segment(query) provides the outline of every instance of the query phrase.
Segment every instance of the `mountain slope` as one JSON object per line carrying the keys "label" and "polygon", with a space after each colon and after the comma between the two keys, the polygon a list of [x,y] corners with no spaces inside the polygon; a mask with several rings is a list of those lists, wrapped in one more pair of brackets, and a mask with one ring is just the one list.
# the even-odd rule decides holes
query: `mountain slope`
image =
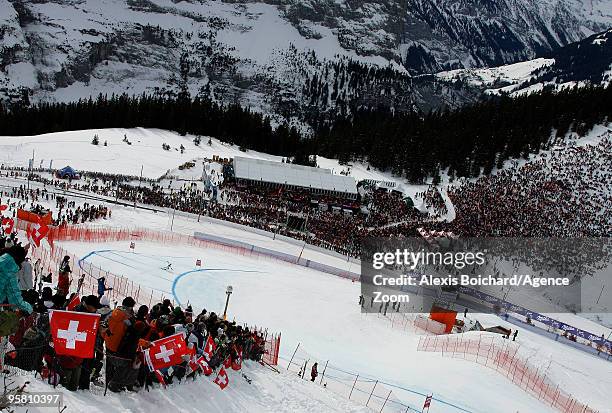
{"label": "mountain slope", "polygon": [[467,84],[473,87],[478,87],[492,94],[506,93],[513,96],[549,88],[558,90],[567,87],[590,85],[608,85],[612,79],[612,29],[590,36],[582,41],[576,42],[554,51],[547,53],[545,58],[540,58],[524,62],[487,69],[462,69],[440,73],[436,76],[445,81]]}
{"label": "mountain slope", "polygon": [[494,66],[527,60],[608,28],[612,18],[612,6],[604,0],[585,1],[575,0],[560,1],[556,0],[527,1],[523,0],[407,0],[408,23],[403,42],[406,49],[405,66],[416,72],[433,72],[450,69]]}
{"label": "mountain slope", "polygon": [[229,2],[204,0],[0,0],[0,100],[6,102],[68,101],[104,93],[154,93],[174,95],[184,92],[228,103],[235,102],[287,119],[305,119],[312,113],[343,113],[357,106],[386,106],[401,110],[411,110],[416,106],[426,109],[443,105],[457,106],[478,96],[477,91],[428,77],[413,79],[411,75],[465,67],[479,67],[525,60],[602,30],[612,23],[612,7],[602,0],[547,0],[540,2],[524,0],[379,0],[375,1],[283,0]]}

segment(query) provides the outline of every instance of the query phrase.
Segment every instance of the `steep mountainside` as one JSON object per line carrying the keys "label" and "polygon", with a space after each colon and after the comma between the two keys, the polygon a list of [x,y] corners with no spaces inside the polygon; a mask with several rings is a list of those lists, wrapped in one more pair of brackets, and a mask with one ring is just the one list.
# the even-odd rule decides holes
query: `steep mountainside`
{"label": "steep mountainside", "polygon": [[612,22],[612,5],[604,0],[450,0],[273,0],[255,1],[169,0],[0,0],[0,100],[14,104],[44,101],[69,101],[103,93],[154,93],[176,95],[182,92],[226,102],[235,102],[288,119],[307,119],[311,113],[342,113],[356,107],[385,105],[400,110],[436,107],[442,105],[457,106],[478,96],[480,90],[431,76],[412,76],[446,69],[479,67],[515,62],[534,57],[607,28]]}

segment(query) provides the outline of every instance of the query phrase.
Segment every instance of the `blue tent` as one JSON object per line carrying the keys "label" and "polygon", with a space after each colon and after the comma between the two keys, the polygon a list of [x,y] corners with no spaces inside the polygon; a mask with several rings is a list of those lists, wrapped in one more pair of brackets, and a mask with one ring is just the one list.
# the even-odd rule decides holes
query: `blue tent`
{"label": "blue tent", "polygon": [[59,178],[66,179],[70,178],[71,179],[77,179],[79,178],[79,174],[72,168],[69,166],[67,166],[57,171],[57,175]]}

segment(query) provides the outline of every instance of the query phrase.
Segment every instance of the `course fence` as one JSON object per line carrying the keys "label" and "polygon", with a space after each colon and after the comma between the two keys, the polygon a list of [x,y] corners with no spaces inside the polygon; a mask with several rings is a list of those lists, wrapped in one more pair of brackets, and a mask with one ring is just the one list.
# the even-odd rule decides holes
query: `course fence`
{"label": "course fence", "polygon": [[372,411],[384,413],[416,412],[422,411],[401,401],[390,387],[376,379],[365,377],[355,373],[349,372],[334,366],[325,360],[318,360],[310,355],[302,348],[298,346],[291,360],[285,360],[281,363],[287,370],[296,374],[302,379],[312,381],[311,371],[315,361],[318,365],[318,375],[313,382],[314,385],[322,386],[327,390],[360,404],[369,407]]}
{"label": "course fence", "polygon": [[426,333],[438,335],[445,334],[446,325],[418,313],[412,312],[405,313],[407,303],[394,303],[386,308],[383,304],[374,303],[373,297],[365,295],[363,298],[362,308],[371,310],[362,313],[368,316],[375,316],[388,323],[391,328],[421,334]]}
{"label": "course fence", "polygon": [[518,354],[520,346],[516,343],[496,336],[482,336],[471,338],[455,335],[450,336],[424,336],[419,339],[418,351],[433,352],[439,352],[444,356],[460,358],[480,364],[495,370],[506,377],[516,385],[541,401],[564,413],[597,413],[597,411],[582,403],[564,391],[548,377],[543,368],[537,368],[530,364],[525,358]]}
{"label": "course fence", "polygon": [[426,398],[431,395],[432,399],[432,408],[436,411],[443,406],[445,412],[473,413],[468,407],[445,399],[436,394],[431,394],[420,388],[412,388],[395,384],[378,377],[373,377],[369,375],[344,369],[330,360],[312,355],[299,343],[289,358],[281,357],[280,366],[306,380],[312,381],[312,367],[316,362],[318,374],[312,384],[321,386],[325,389],[369,408],[374,412],[385,413],[421,413]]}
{"label": "course fence", "polygon": [[[211,242],[199,240],[187,235],[168,232],[160,232],[143,229],[131,230],[123,229],[77,227],[67,226],[63,227],[51,227],[47,239],[51,248],[47,249],[42,247],[31,249],[31,256],[35,262],[40,259],[40,276],[50,273],[54,275],[64,257],[69,257],[71,268],[75,269],[74,273],[82,276],[74,276],[71,287],[72,291],[77,290],[81,296],[90,294],[98,295],[98,281],[101,277],[105,277],[105,286],[110,289],[103,294],[116,304],[129,295],[139,304],[148,305],[150,309],[155,303],[168,299],[174,303],[173,295],[164,292],[139,285],[126,277],[109,272],[78,257],[57,244],[56,241],[104,242],[121,241],[149,241],[174,245],[181,244],[193,245],[203,248],[214,248],[237,254],[247,255],[249,253],[237,248],[232,248]],[[271,333],[260,328],[254,328],[263,333],[265,341],[263,361],[271,365],[277,365],[280,348],[281,335]],[[26,230],[23,222],[19,220],[18,229]]]}

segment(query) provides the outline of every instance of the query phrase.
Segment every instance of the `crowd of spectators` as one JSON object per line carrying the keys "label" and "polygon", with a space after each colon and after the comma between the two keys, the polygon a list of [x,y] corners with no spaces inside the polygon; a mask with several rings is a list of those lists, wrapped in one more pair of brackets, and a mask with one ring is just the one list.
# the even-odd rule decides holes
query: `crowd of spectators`
{"label": "crowd of spectators", "polygon": [[[241,350],[241,358],[261,361],[264,352],[265,340],[262,333],[223,319],[213,312],[209,313],[204,309],[198,314],[194,314],[192,307],[180,308],[167,299],[150,307],[137,304],[132,297],[125,297],[119,306],[111,303],[102,290],[100,295],[83,296],[75,300],[79,293],[79,287],[71,294],[58,287],[54,290],[52,284],[40,285],[36,288],[19,289],[18,271],[25,264],[28,251],[13,236],[0,239],[0,299],[18,310],[14,312],[5,310],[0,321],[0,352],[2,365],[14,366],[26,371],[36,371],[52,385],[62,384],[67,390],[89,389],[91,385],[105,385],[112,392],[135,391],[154,382],[168,383],[201,373],[200,369],[193,369],[192,359],[203,354],[208,337],[213,339],[217,347],[207,363],[215,371],[226,359],[235,360]],[[68,308],[78,312],[100,314],[100,325],[97,336],[94,356],[89,359],[55,354],[50,329],[49,310],[64,310]],[[195,355],[185,356],[183,362],[170,368],[160,370],[161,377],[150,371],[143,361],[143,353],[154,341],[178,333],[183,333],[185,340]],[[72,271],[63,265],[58,272],[63,273]],[[8,314],[13,314],[13,324],[7,321]]]}
{"label": "crowd of spectators", "polygon": [[422,199],[426,208],[433,210],[434,214],[433,213],[434,218],[439,218],[447,214],[448,210],[445,202],[437,187],[431,185],[427,190],[417,193],[416,196]]}
{"label": "crowd of spectators", "polygon": [[5,196],[9,198],[10,205],[14,215],[20,209],[43,216],[49,213],[49,209],[41,205],[40,202],[51,204],[55,201],[55,206],[57,210],[53,217],[53,225],[81,224],[111,217],[112,213],[111,209],[104,205],[93,205],[86,202],[82,205],[77,206],[75,201],[68,201],[66,197],[54,193],[47,190],[47,188],[33,188],[28,190],[24,184],[18,187],[14,187],[9,191],[0,192],[0,197]]}
{"label": "crowd of spectators", "polygon": [[56,199],[56,206],[58,211],[54,219],[54,225],[58,226],[70,224],[82,224],[88,222],[92,222],[101,219],[106,219],[111,217],[112,213],[111,209],[103,205],[92,205],[86,202],[82,205],[77,206],[75,201],[67,201],[66,198],[58,196]]}
{"label": "crowd of spectators", "polygon": [[543,154],[535,160],[526,162],[521,166],[502,170],[493,175],[483,177],[473,182],[464,182],[449,189],[449,196],[456,210],[456,219],[447,226],[454,232],[466,236],[541,237],[609,237],[612,232],[612,220],[609,209],[612,204],[612,141],[609,135],[596,144],[566,147]]}
{"label": "crowd of spectators", "polygon": [[[110,174],[84,174],[85,180],[70,183],[70,188],[87,191],[121,200],[180,210],[246,225],[295,238],[351,256],[359,256],[361,240],[365,237],[418,236],[416,228],[424,226],[432,230],[450,231],[460,236],[557,236],[561,237],[608,236],[612,229],[612,223],[605,210],[611,204],[612,190],[605,191],[612,180],[610,136],[605,136],[598,144],[576,145],[542,154],[536,159],[475,180],[461,180],[448,188],[448,196],[456,211],[456,218],[450,223],[439,219],[448,213],[445,200],[437,187],[432,186],[415,195],[431,213],[421,213],[395,191],[363,187],[357,201],[317,196],[305,191],[258,187],[238,187],[226,179],[219,189],[218,196],[214,199],[212,190],[204,190],[191,181],[175,187],[148,180],[135,182],[135,177]],[[83,222],[94,217],[105,217],[101,206],[88,211],[66,211],[62,219],[69,222]],[[30,178],[60,188],[66,187],[67,182],[35,175]],[[35,201],[37,196],[50,197],[45,191],[29,196],[20,188],[17,193],[26,201]],[[301,229],[288,224],[290,214],[304,218],[305,224]]]}

